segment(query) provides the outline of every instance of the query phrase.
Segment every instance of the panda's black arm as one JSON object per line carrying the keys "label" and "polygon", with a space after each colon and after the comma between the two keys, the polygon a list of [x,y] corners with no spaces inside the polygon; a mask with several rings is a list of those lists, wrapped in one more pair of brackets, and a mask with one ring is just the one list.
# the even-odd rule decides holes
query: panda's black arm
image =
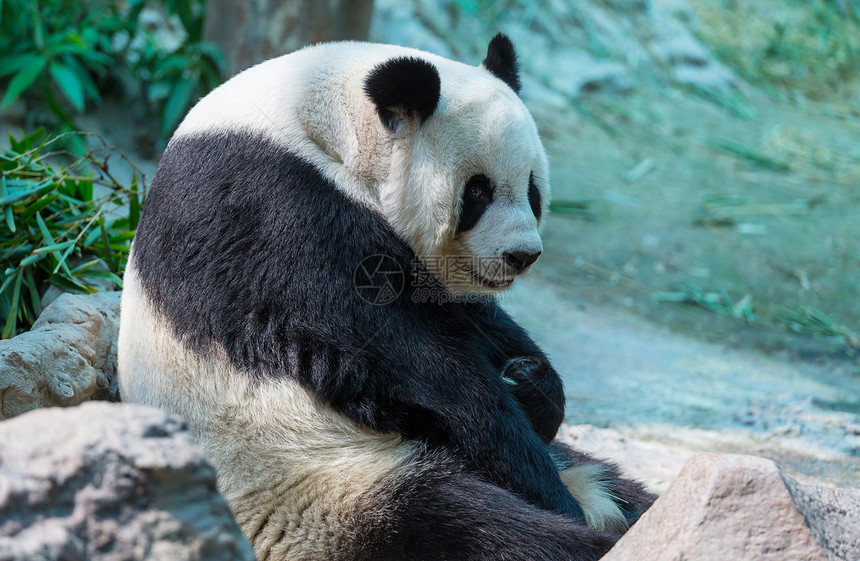
{"label": "panda's black arm", "polygon": [[[490,363],[451,349],[449,342],[413,323],[415,317],[390,320],[397,330],[382,328],[379,336],[386,340],[397,340],[397,352],[393,354],[382,348],[374,349],[383,353],[371,356],[338,361],[343,367],[336,373],[326,370],[312,371],[299,379],[312,388],[316,395],[352,419],[380,432],[396,432],[407,438],[426,442],[432,446],[445,446],[464,461],[467,469],[520,496],[536,506],[584,520],[581,508],[565,487],[548,452]],[[318,347],[312,354],[343,353],[343,349],[326,351]]]}
{"label": "panda's black arm", "polygon": [[481,304],[469,304],[467,310],[483,343],[484,352],[506,383],[537,434],[547,443],[553,440],[564,418],[565,397],[562,380],[543,352],[520,326],[495,302]]}
{"label": "panda's black arm", "polygon": [[523,329],[496,302],[491,301],[482,303],[468,303],[465,308],[484,343],[484,350],[494,367],[500,370],[512,359],[522,357],[534,357],[548,362],[544,353]]}

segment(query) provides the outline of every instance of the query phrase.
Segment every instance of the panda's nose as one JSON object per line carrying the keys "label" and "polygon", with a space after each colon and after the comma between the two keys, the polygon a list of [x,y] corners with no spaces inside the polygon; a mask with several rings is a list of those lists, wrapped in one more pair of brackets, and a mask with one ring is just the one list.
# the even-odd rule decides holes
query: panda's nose
{"label": "panda's nose", "polygon": [[535,262],[542,253],[539,251],[535,253],[517,252],[507,252],[503,254],[505,262],[511,267],[515,269],[518,273]]}

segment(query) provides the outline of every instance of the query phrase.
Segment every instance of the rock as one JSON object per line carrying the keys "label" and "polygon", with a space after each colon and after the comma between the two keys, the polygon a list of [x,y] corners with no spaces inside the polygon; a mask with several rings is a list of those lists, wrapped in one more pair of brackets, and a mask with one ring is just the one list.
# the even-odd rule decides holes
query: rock
{"label": "rock", "polygon": [[568,106],[570,102],[566,97],[558,93],[552,89],[542,84],[529,75],[524,75],[522,81],[522,97],[528,106],[534,104],[544,107],[559,108],[564,108]]}
{"label": "rock", "polygon": [[534,70],[545,78],[549,86],[554,90],[573,99],[584,93],[606,92],[615,94],[629,91],[632,86],[630,75],[623,65],[617,62],[600,60],[583,51],[575,49],[557,50],[552,56],[540,57],[535,61]]}
{"label": "rock", "polygon": [[[414,3],[406,3],[393,0],[376,0],[371,21],[370,38],[375,41],[388,43],[411,47],[430,52],[448,58],[457,58],[445,41],[436,35],[425,18],[417,13],[421,6]],[[433,14],[432,11],[425,14]]]}
{"label": "rock", "polygon": [[523,81],[542,84],[557,95],[532,95],[531,103],[539,105],[546,101],[548,107],[558,107],[558,94],[569,100],[597,92],[628,93],[638,84],[656,81],[712,93],[725,94],[737,86],[737,78],[695,38],[696,15],[688,0],[549,0],[539,3],[517,0],[504,3],[464,3],[451,0],[419,0],[407,3],[393,0],[376,0],[370,32],[371,40],[417,47],[450,58],[476,63],[484,57],[487,41],[498,31],[509,34],[521,57]]}
{"label": "rock", "polygon": [[753,456],[726,454],[701,454],[691,459],[668,489],[603,559],[603,561],[710,561],[716,559],[730,559],[736,561],[823,561],[827,560],[856,561],[860,546],[860,490],[830,490],[797,482],[772,461]]}
{"label": "rock", "polygon": [[650,49],[659,63],[670,70],[670,76],[676,83],[704,91],[718,93],[728,93],[738,86],[738,81],[732,71],[718,61],[694,36],[692,31],[698,24],[693,10],[686,0],[652,0],[651,19],[654,32]]}
{"label": "rock", "polygon": [[118,399],[116,375],[116,342],[119,325],[120,291],[86,295],[65,294],[56,299],[40,316],[34,324],[32,330],[8,340],[0,341],[0,418],[8,418],[39,407],[76,405],[91,399]]}
{"label": "rock", "polygon": [[0,561],[89,561],[128,560],[214,561],[253,560],[253,551],[231,516],[228,505],[215,488],[215,475],[180,418],[144,406],[92,402],[73,408],[34,411],[0,424]]}

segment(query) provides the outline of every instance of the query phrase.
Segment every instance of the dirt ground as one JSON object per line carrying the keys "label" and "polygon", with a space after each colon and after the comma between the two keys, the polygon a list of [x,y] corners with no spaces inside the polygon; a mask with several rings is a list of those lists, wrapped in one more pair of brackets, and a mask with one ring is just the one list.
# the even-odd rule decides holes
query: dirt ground
{"label": "dirt ground", "polygon": [[[615,429],[629,445],[661,445],[657,452],[660,463],[680,468],[680,462],[665,462],[666,458],[685,458],[695,452],[755,453],[779,461],[794,474],[809,481],[836,486],[860,487],[860,380],[841,369],[748,350],[738,350],[728,345],[701,341],[625,311],[590,302],[537,274],[519,282],[505,298],[504,305],[539,341],[564,379],[567,398],[566,422]],[[593,450],[600,455],[608,443],[596,442]]]}
{"label": "dirt ground", "polygon": [[626,308],[657,322],[714,341],[771,351],[789,348],[798,356],[856,359],[860,321],[860,144],[860,118],[828,113],[825,107],[801,108],[776,101],[752,90],[747,98],[756,118],[747,120],[695,96],[654,90],[623,98],[594,98],[589,108],[601,125],[580,116],[544,128],[552,164],[553,197],[557,201],[575,201],[577,212],[556,212],[545,229],[545,254],[535,267],[549,280],[572,290],[586,300]]}
{"label": "dirt ground", "polygon": [[699,97],[655,89],[624,98],[594,97],[574,116],[541,120],[552,165],[553,198],[567,204],[548,219],[544,233],[544,255],[504,302],[547,349],[565,380],[568,399],[567,422],[615,428],[628,441],[659,444],[687,452],[714,451],[754,453],[775,459],[801,478],[836,486],[860,486],[860,354],[856,337],[860,314],[860,118],[833,112],[823,105],[803,107],[778,101],[750,88],[745,99],[755,118],[744,118]]}

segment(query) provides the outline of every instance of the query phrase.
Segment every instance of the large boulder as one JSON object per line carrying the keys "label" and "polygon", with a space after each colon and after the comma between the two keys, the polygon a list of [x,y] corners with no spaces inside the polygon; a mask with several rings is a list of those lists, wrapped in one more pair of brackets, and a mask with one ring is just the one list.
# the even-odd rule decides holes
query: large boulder
{"label": "large boulder", "polygon": [[860,556],[860,490],[837,489],[831,490],[798,482],[786,474],[773,461],[753,456],[726,454],[703,454],[692,457],[669,488],[602,560],[609,561],[709,561],[717,559],[740,561],[856,561]]}
{"label": "large boulder", "polygon": [[254,560],[252,549],[230,514],[228,504],[216,490],[214,470],[206,463],[180,418],[144,406],[91,402],[75,408],[38,410],[0,423],[0,561],[122,561],[150,560],[189,561]]}
{"label": "large boulder", "polygon": [[0,340],[0,419],[7,418],[41,407],[76,405],[92,399],[118,400],[118,393],[116,376],[116,343],[119,325],[120,292],[105,292],[86,295],[63,294],[51,303],[38,318],[31,330],[8,340]]}

